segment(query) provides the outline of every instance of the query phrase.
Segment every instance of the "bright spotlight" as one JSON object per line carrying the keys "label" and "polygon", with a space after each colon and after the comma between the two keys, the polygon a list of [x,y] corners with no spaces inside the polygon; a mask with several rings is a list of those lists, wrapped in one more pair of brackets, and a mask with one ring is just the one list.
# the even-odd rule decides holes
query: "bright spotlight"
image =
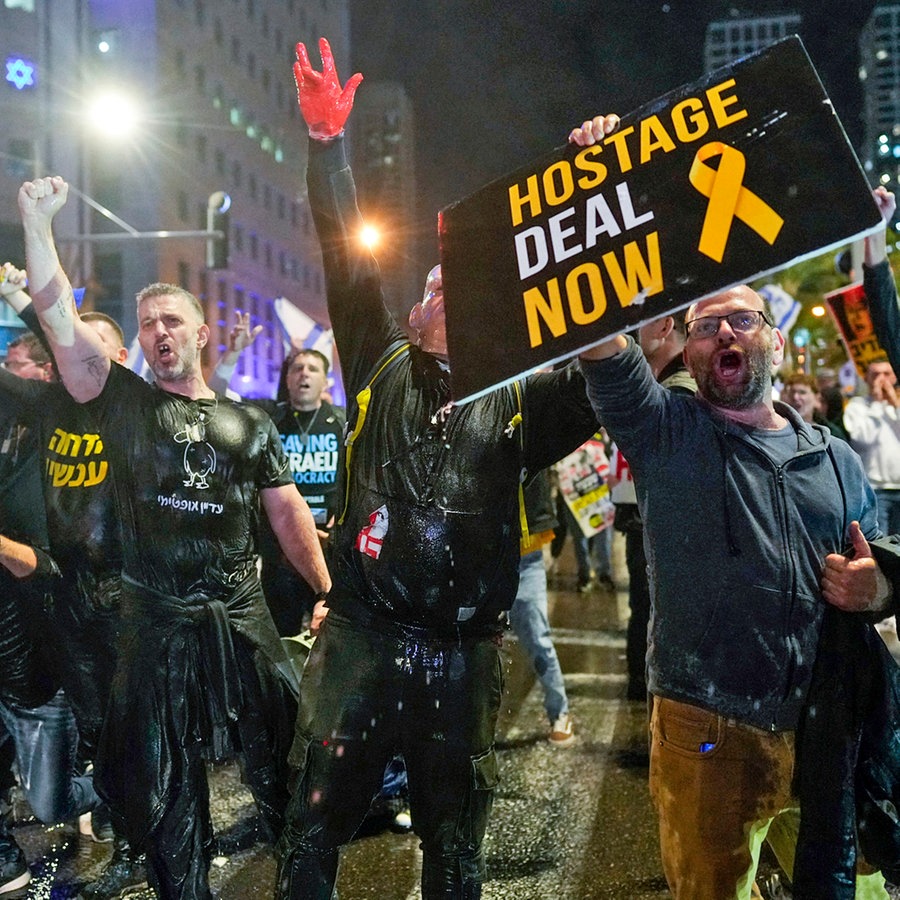
{"label": "bright spotlight", "polygon": [[360,232],[360,239],[364,246],[371,250],[380,242],[381,236],[380,232],[375,226],[366,224]]}
{"label": "bright spotlight", "polygon": [[119,92],[110,91],[96,97],[90,105],[87,112],[88,120],[93,128],[108,137],[121,139],[133,133],[138,121],[138,113],[133,99]]}

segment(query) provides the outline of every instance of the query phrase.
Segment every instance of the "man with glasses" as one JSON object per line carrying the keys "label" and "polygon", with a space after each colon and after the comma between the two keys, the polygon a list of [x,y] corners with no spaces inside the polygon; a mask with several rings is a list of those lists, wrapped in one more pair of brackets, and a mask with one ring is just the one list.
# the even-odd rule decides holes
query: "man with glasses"
{"label": "man with glasses", "polygon": [[[785,341],[758,294],[743,284],[691,305],[686,315],[685,364],[697,383],[697,398],[680,397],[658,384],[634,341],[620,334],[581,355],[594,410],[626,457],[633,471],[644,525],[653,605],[648,660],[648,687],[652,697],[650,788],[659,815],[661,851],[666,878],[675,897],[705,900],[750,896],[761,844],[766,835],[777,849],[792,845],[779,814],[798,806],[791,792],[795,734],[810,685],[826,603],[854,613],[886,610],[892,591],[866,543],[879,537],[874,494],[851,448],[772,399],[772,376],[783,360]],[[617,127],[616,118],[598,117],[571,132],[570,142],[591,145]],[[886,897],[879,873],[858,879],[856,896]],[[852,543],[857,558],[848,560],[842,553]],[[789,873],[793,858],[779,859]]]}
{"label": "man with glasses", "polygon": [[51,382],[56,380],[52,362],[48,353],[35,334],[28,332],[14,339],[8,344],[6,357],[2,367],[19,378]]}

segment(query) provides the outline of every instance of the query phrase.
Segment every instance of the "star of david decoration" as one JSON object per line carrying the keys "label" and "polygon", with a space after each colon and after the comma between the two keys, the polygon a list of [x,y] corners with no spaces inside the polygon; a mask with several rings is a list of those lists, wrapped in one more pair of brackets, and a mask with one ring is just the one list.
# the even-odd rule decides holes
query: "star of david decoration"
{"label": "star of david decoration", "polygon": [[27,87],[33,87],[35,83],[34,79],[35,69],[34,65],[21,58],[8,58],[6,61],[6,80],[15,86],[17,90],[22,90]]}

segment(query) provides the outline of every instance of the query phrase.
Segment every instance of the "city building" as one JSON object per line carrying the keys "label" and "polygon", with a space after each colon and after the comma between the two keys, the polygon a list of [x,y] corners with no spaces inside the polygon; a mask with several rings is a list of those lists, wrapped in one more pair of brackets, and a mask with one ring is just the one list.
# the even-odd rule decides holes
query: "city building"
{"label": "city building", "polygon": [[706,71],[710,71],[763,48],[783,38],[798,32],[801,20],[799,13],[785,12],[779,14],[740,16],[710,22],[706,31],[704,47],[704,65]]}
{"label": "city building", "polygon": [[897,192],[900,179],[900,4],[881,4],[876,7],[861,34],[860,45],[861,66],[860,71],[864,89],[864,143],[862,149],[862,161],[873,183],[882,183]]}
{"label": "city building", "polygon": [[[34,0],[1,0],[0,23],[6,49],[6,79],[0,91],[0,113],[5,121],[0,187],[10,198],[24,178],[40,174],[63,174],[77,192],[55,229],[63,261],[74,283],[86,286],[84,305],[106,312],[121,322],[129,339],[136,333],[133,294],[153,280],[182,284],[203,299],[212,331],[207,363],[214,362],[239,309],[266,328],[238,368],[236,388],[245,395],[273,396],[283,355],[282,333],[271,301],[283,296],[320,324],[327,322],[321,259],[305,195],[306,131],[298,111],[291,69],[297,40],[314,49],[321,34],[330,38],[340,73],[346,70],[349,50],[349,0],[217,0],[51,0]],[[228,233],[227,246],[205,240],[210,203],[218,210],[229,201],[231,207],[213,222]],[[87,112],[102,95],[108,102],[101,135]],[[3,236],[17,235],[13,204],[3,204]],[[21,247],[21,237],[6,242],[9,254]],[[123,131],[133,109],[133,128]]]}
{"label": "city building", "polygon": [[414,258],[416,209],[415,152],[412,106],[404,88],[397,82],[364,82],[357,95],[354,111],[353,169],[358,188],[360,210],[366,219],[373,251],[379,263],[387,305],[402,326],[406,324],[410,307],[419,299],[424,274],[417,271]]}

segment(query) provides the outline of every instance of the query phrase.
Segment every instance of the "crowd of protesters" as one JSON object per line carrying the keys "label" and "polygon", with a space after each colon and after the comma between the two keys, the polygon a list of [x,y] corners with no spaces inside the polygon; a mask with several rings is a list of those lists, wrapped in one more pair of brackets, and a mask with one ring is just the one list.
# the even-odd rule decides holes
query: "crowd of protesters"
{"label": "crowd of protesters", "polygon": [[[79,312],[54,242],[53,220],[68,200],[68,184],[57,175],[24,182],[17,197],[26,246],[25,269],[4,265],[0,292],[32,332],[9,345],[0,379],[0,579],[0,895],[26,888],[31,872],[9,824],[9,793],[18,778],[36,815],[47,822],[89,814],[88,835],[114,843],[109,865],[80,895],[91,900],[118,897],[146,881],[162,900],[207,900],[214,845],[206,763],[237,757],[278,860],[277,900],[333,897],[341,854],[380,797],[396,789],[422,846],[422,897],[475,900],[485,880],[484,840],[499,772],[494,740],[502,692],[500,648],[509,619],[544,685],[550,744],[568,748],[577,738],[547,620],[546,558],[560,517],[582,548],[589,538],[565,501],[554,516],[549,471],[603,429],[614,445],[612,484],[632,487],[617,505],[616,528],[627,535],[632,619],[628,632],[629,700],[650,704],[650,781],[667,884],[681,900],[752,897],[760,844],[767,836],[798,897],[888,897],[883,873],[900,876],[900,856],[883,853],[885,825],[846,809],[839,792],[811,788],[810,761],[817,757],[837,785],[854,776],[847,758],[887,759],[887,775],[865,787],[883,802],[896,801],[898,755],[881,730],[850,728],[867,709],[859,695],[830,694],[826,659],[865,684],[897,676],[877,667],[868,637],[872,625],[893,615],[900,574],[900,406],[895,371],[900,353],[900,307],[881,232],[867,239],[864,282],[886,357],[870,364],[863,391],[835,413],[812,376],[783,369],[785,341],[761,295],[743,284],[643,326],[638,340],[616,335],[556,369],[532,374],[464,405],[451,402],[442,268],[433,268],[404,328],[386,309],[377,262],[352,236],[361,222],[343,136],[361,74],[341,85],[325,39],[319,72],[300,43],[294,74],[309,138],[308,197],[323,252],[329,313],[350,399],[346,412],[327,401],[328,358],[316,349],[295,346],[285,359],[282,397],[265,404],[232,399],[225,393],[235,357],[256,335],[244,316],[225,357],[208,381],[200,360],[211,335],[199,300],[179,284],[153,283],[136,294],[138,337],[153,382],[127,370],[123,331],[103,314]],[[598,560],[580,559],[579,590],[611,589],[608,520]],[[613,115],[586,120],[569,141],[590,147],[619,128]],[[311,648],[301,672],[283,639],[308,629]],[[873,195],[886,223],[895,214],[894,196],[880,188]]]}

